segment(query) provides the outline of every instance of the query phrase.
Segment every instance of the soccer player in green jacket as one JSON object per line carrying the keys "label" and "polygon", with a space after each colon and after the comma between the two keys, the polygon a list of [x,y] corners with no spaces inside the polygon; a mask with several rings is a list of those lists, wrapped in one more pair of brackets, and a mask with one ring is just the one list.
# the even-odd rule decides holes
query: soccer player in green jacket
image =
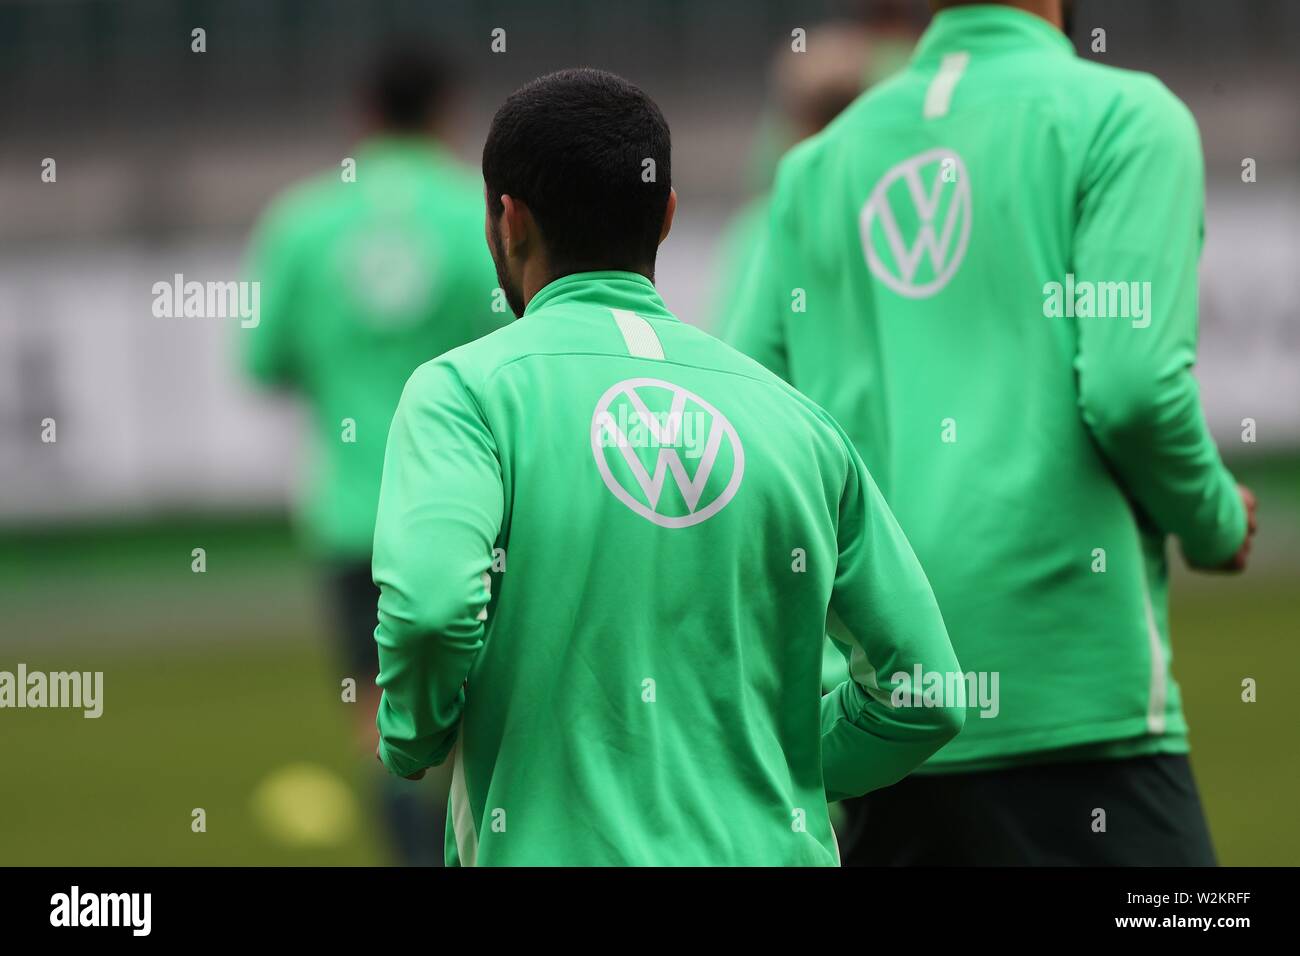
{"label": "soccer player in green jacket", "polygon": [[[851,444],[829,416],[766,369],[669,313],[653,284],[656,253],[674,218],[669,129],[656,105],[638,89],[609,73],[575,69],[545,76],[512,94],[495,115],[483,152],[488,237],[501,286],[519,322],[421,366],[407,383],[388,440],[375,540],[374,575],[379,586],[380,758],[394,774],[413,778],[451,758],[454,768],[446,846],[448,863],[491,865],[836,865],[839,858],[825,803],[898,781],[960,730],[965,707],[934,699],[920,706],[909,692],[916,672],[954,674],[958,667],[926,578]],[[849,651],[851,679],[821,697],[822,640],[828,623]]]}
{"label": "soccer player in green jacket", "polygon": [[1196,125],[1187,109],[1153,77],[1080,60],[1063,32],[1059,0],[1026,0],[1014,5],[942,5],[907,70],[869,92],[820,135],[793,150],[779,171],[771,215],[732,334],[733,342],[819,402],[839,420],[869,467],[928,573],[963,666],[974,672],[965,732],[901,785],[869,796],[857,809],[868,830],[845,858],[870,863],[1211,863],[1214,855],[1188,764],[1187,726],[1170,668],[1165,541],[1174,535],[1191,567],[1208,570],[1243,567],[1253,528],[1253,500],[1225,468],[1205,426],[1194,377],[1198,259],[1203,229],[1203,170]]}
{"label": "soccer player in green jacket", "polygon": [[[383,51],[365,81],[363,107],[370,132],[356,151],[333,170],[296,187],[275,202],[256,229],[251,256],[251,277],[262,285],[258,325],[240,331],[247,370],[262,383],[284,387],[301,397],[309,408],[314,456],[299,515],[311,549],[325,567],[340,640],[341,675],[356,681],[356,708],[368,751],[374,746],[373,715],[379,696],[373,635],[377,591],[371,579],[371,548],[386,436],[404,381],[422,362],[490,331],[510,316],[493,310],[495,279],[490,259],[479,239],[484,204],[477,179],[442,146],[451,75],[436,53],[405,45]],[[428,849],[439,812],[436,795],[386,783],[385,812],[399,858],[406,863],[440,862]]]}

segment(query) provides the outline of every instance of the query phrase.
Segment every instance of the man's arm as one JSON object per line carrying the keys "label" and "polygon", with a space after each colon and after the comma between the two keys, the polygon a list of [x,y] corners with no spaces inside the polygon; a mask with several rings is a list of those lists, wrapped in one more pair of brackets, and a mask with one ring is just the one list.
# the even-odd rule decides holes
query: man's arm
{"label": "man's arm", "polygon": [[296,218],[281,200],[267,212],[255,231],[250,246],[246,271],[252,281],[258,282],[258,324],[240,330],[243,364],[249,376],[265,385],[280,386],[292,384],[297,376],[294,342],[294,305],[297,300],[301,251]]}
{"label": "man's arm", "polygon": [[927,674],[955,675],[960,668],[928,580],[910,546],[856,451],[840,432],[851,463],[840,507],[838,567],[831,602],[829,628],[831,635],[850,648],[848,680],[822,699],[822,760],[827,799],[833,801],[859,795],[893,783],[907,775],[960,731],[965,719],[964,683],[954,680],[959,699],[945,700],[937,707],[921,707],[921,687],[915,686],[915,667]]}
{"label": "man's arm", "polygon": [[488,599],[487,573],[503,516],[502,479],[494,441],[475,401],[452,366],[440,359],[418,368],[406,386],[390,429],[377,515],[373,565],[374,580],[381,590],[375,639],[378,645],[382,694],[377,720],[380,737],[379,757],[391,772],[404,777],[443,762],[454,744],[464,701],[464,682],[483,641]]}
{"label": "man's arm", "polygon": [[752,251],[752,259],[740,269],[737,287],[730,291],[734,298],[725,304],[717,333],[720,338],[788,381],[790,376],[784,324],[785,316],[791,307],[790,290],[782,291],[778,268],[787,261],[781,257],[790,244],[782,241],[793,225],[787,221],[776,222],[777,204],[773,198],[766,216],[751,216],[744,220],[748,227],[760,230],[760,234],[745,245]]}
{"label": "man's arm", "polygon": [[1204,568],[1224,566],[1242,547],[1247,535],[1247,519],[1241,493],[1219,455],[1206,426],[1193,373],[1197,333],[1197,266],[1203,234],[1203,173],[1200,142],[1193,118],[1181,103],[1153,80],[1133,109],[1108,121],[1086,163],[1073,256],[1076,281],[1137,284],[1146,313],[1139,316],[1130,298],[1130,317],[1078,317],[1077,367],[1082,417],[1122,484],[1163,532],[1178,536],[1189,564]]}

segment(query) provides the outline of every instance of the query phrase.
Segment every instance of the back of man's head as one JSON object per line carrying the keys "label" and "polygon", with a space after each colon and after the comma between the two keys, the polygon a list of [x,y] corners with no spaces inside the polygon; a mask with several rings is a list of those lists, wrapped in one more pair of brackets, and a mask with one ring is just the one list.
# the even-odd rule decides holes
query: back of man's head
{"label": "back of man's head", "polygon": [[434,48],[410,41],[394,41],[383,48],[375,57],[364,76],[361,91],[364,108],[374,126],[383,131],[399,133],[429,133],[435,129],[448,102],[454,83],[454,69]]}
{"label": "back of man's head", "polygon": [[512,93],[496,113],[484,146],[482,167],[491,218],[501,216],[503,194],[523,203],[531,213],[544,242],[553,275],[604,269],[618,269],[652,274],[671,186],[670,130],[659,108],[643,91],[614,74],[592,69],[571,69],[544,75]]}

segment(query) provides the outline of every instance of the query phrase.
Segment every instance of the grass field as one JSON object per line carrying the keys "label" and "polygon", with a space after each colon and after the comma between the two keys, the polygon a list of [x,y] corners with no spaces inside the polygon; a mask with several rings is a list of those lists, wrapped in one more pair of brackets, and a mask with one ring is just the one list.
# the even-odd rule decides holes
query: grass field
{"label": "grass field", "polygon": [[[341,781],[350,802],[358,805],[373,767],[357,760],[346,746],[350,727],[329,684],[320,654],[305,646],[272,641],[214,652],[200,647],[109,653],[83,652],[65,663],[78,669],[105,671],[105,713],[91,721],[72,711],[22,711],[6,716],[5,773],[0,780],[0,861],[6,864],[174,865],[382,863],[383,859],[363,809],[335,811],[326,838],[299,844],[262,809],[260,788],[280,768],[304,763]],[[206,833],[191,832],[193,808],[206,811]],[[39,658],[40,669],[59,670],[58,660]],[[310,798],[314,793],[310,777],[298,792]]]}
{"label": "grass field", "polygon": [[[73,864],[82,865],[369,864],[387,861],[367,803],[379,769],[355,750],[351,705],[342,702],[325,639],[314,576],[281,523],[191,520],[178,524],[9,535],[0,540],[0,668],[104,671],[104,715],[90,720],[73,710],[0,711],[0,864]],[[1241,469],[1262,494],[1264,529],[1259,566],[1244,579],[1178,575],[1173,593],[1174,667],[1192,724],[1193,760],[1222,862],[1229,864],[1300,864],[1300,764],[1292,689],[1300,671],[1300,462],[1290,459]],[[194,546],[207,549],[208,571],[195,575],[189,567]],[[1241,702],[1241,680],[1249,676],[1258,683],[1258,702]],[[193,809],[206,811],[206,833],[191,831]]]}

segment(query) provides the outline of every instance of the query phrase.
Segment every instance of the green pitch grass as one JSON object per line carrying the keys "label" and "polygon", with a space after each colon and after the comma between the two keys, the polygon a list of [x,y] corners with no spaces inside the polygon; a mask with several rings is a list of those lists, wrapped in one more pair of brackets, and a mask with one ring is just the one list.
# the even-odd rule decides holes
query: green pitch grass
{"label": "green pitch grass", "polygon": [[[125,651],[87,651],[71,655],[26,654],[28,668],[104,670],[104,716],[92,720],[68,711],[13,711],[6,713],[0,784],[0,865],[112,865],[365,864],[385,862],[367,803],[376,769],[349,750],[352,728],[316,649],[267,636],[267,642],[228,648],[198,647]],[[315,769],[297,786],[291,781],[278,799],[290,806],[265,810],[277,771],[297,765]],[[281,821],[297,809],[321,817],[309,803],[329,801],[326,822],[304,837]],[[207,832],[192,832],[194,808],[205,810]],[[339,810],[338,787],[344,790],[343,808]]]}

